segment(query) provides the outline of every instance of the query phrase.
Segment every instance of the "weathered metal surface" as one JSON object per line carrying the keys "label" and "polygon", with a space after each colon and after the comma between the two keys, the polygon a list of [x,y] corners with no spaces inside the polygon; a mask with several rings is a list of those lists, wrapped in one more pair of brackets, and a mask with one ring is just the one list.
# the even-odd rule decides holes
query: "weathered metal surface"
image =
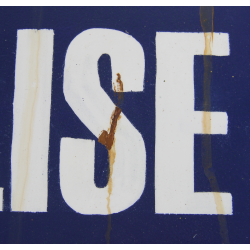
{"label": "weathered metal surface", "polygon": [[250,243],[250,237],[250,169],[250,97],[250,58],[250,14],[249,7],[40,7],[0,7],[0,14],[0,211],[0,243]]}

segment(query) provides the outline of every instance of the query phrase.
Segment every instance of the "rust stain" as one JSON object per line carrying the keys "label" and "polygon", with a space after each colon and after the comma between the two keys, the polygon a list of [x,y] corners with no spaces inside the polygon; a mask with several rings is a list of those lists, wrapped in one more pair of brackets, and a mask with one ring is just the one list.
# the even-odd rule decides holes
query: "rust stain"
{"label": "rust stain", "polygon": [[[26,97],[26,101],[24,109],[23,108],[21,131],[22,131],[20,148],[19,151],[20,152],[18,162],[19,169],[18,170],[19,180],[20,180],[17,186],[19,190],[15,190],[13,200],[17,202],[13,206],[15,209],[23,210],[23,205],[28,178],[30,162],[31,155],[32,141],[34,125],[36,110],[37,98],[39,90],[39,62],[40,40],[40,31],[31,31],[31,45],[29,66],[28,87],[27,85],[28,92]],[[17,195],[15,198],[15,194]]]}
{"label": "rust stain", "polygon": [[203,93],[204,103],[203,121],[202,119],[203,127],[203,133],[206,134],[202,136],[202,163],[204,170],[204,172],[209,181],[214,197],[215,202],[218,215],[218,217],[220,228],[220,232],[222,239],[222,243],[229,243],[227,224],[226,219],[224,214],[225,212],[222,200],[220,193],[219,186],[215,175],[212,170],[212,161],[211,138],[211,99],[210,88],[212,73],[212,51],[213,35],[214,27],[213,23],[214,11],[214,7],[200,7],[200,17],[201,25],[203,29],[205,38],[204,63]]}
{"label": "rust stain", "polygon": [[107,203],[108,217],[108,224],[107,231],[105,237],[108,244],[109,244],[110,240],[110,233],[112,228],[111,225],[111,217],[110,198],[112,193],[113,183],[112,175],[113,173],[113,167],[115,160],[116,155],[115,144],[115,133],[118,121],[121,118],[121,114],[122,110],[117,106],[120,105],[123,101],[124,97],[123,92],[123,83],[121,80],[121,76],[118,72],[117,75],[117,84],[116,86],[113,82],[115,93],[117,96],[117,104],[111,116],[111,125],[109,131],[103,130],[101,134],[98,139],[98,142],[105,146],[107,148],[109,156],[109,170],[108,191]]}
{"label": "rust stain", "polygon": [[110,150],[108,150],[109,156],[109,173],[108,190],[108,197],[106,198],[107,200],[108,218],[108,224],[107,231],[105,237],[108,244],[109,244],[110,240],[110,233],[112,228],[111,225],[111,216],[110,199],[112,193],[113,183],[112,175],[113,173],[113,165],[115,161],[116,154],[115,147],[115,140],[114,138],[113,144]]}
{"label": "rust stain", "polygon": [[117,124],[118,119],[121,113],[121,109],[120,108],[116,106],[111,118],[111,125],[109,134],[108,132],[104,130],[99,137],[98,142],[99,142],[104,145],[107,149],[108,150],[110,151],[114,142],[115,132]]}
{"label": "rust stain", "polygon": [[114,87],[114,93],[116,98],[117,96],[117,104],[115,105],[119,106],[121,105],[124,99],[123,84],[123,82],[121,80],[121,76],[118,72],[117,74],[117,78],[116,83],[117,84],[113,83]]}

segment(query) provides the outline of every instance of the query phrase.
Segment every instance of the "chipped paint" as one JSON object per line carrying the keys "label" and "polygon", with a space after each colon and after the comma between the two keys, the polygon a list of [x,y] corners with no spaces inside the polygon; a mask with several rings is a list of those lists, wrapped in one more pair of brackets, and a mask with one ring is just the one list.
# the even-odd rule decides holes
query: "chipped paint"
{"label": "chipped paint", "polygon": [[216,205],[216,209],[218,214],[218,218],[220,226],[220,232],[222,239],[222,243],[229,243],[227,224],[225,216],[225,212],[223,204],[221,195],[219,190],[219,186],[215,174],[211,171],[212,165],[212,160],[211,137],[211,94],[210,89],[212,73],[212,50],[213,36],[214,26],[213,22],[214,12],[214,7],[200,7],[200,19],[202,28],[203,28],[205,40],[204,61],[204,70],[203,87],[204,109],[202,123],[203,121],[203,133],[207,135],[202,135],[202,163],[204,170],[204,172],[209,181],[214,197]]}

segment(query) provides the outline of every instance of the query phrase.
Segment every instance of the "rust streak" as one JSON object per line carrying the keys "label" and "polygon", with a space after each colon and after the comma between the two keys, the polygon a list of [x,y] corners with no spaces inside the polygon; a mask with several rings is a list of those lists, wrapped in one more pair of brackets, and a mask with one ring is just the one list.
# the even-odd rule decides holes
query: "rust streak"
{"label": "rust streak", "polygon": [[112,175],[113,173],[113,165],[115,161],[116,152],[115,149],[115,140],[114,138],[113,144],[110,150],[108,150],[109,156],[109,173],[108,190],[108,197],[106,198],[107,200],[108,219],[108,224],[107,231],[105,237],[108,244],[109,244],[110,240],[110,233],[112,228],[111,225],[111,216],[110,199],[112,193],[113,183]]}
{"label": "rust streak", "polygon": [[121,80],[121,76],[118,72],[117,74],[117,78],[116,83],[118,84],[114,84],[113,82],[114,88],[114,93],[116,98],[117,96],[117,104],[115,105],[119,106],[121,105],[124,99],[123,86],[123,82]]}
{"label": "rust streak", "polygon": [[107,149],[108,150],[110,151],[114,142],[115,130],[116,130],[117,122],[118,119],[121,113],[121,109],[120,108],[116,106],[111,118],[112,122],[111,123],[110,131],[109,134],[106,130],[102,131],[101,135],[99,137],[98,142],[99,142],[104,145]]}
{"label": "rust streak", "polygon": [[200,17],[201,25],[203,29],[205,38],[204,63],[203,96],[204,100],[203,125],[203,133],[206,134],[202,136],[202,163],[204,170],[204,172],[209,181],[214,197],[216,205],[220,227],[220,232],[222,239],[222,243],[229,243],[227,225],[226,219],[224,213],[225,213],[221,195],[220,196],[219,186],[215,175],[212,170],[212,161],[211,138],[211,99],[210,88],[212,73],[212,51],[213,35],[214,27],[213,23],[214,11],[214,7],[200,7]]}
{"label": "rust streak", "polygon": [[109,134],[106,130],[103,130],[97,141],[107,148],[109,156],[109,170],[108,191],[107,203],[108,217],[108,226],[107,231],[105,237],[108,244],[109,244],[110,240],[110,233],[112,228],[111,225],[111,215],[110,200],[112,192],[113,184],[112,173],[113,175],[113,167],[115,160],[116,155],[115,146],[115,133],[118,121],[120,119],[122,110],[118,107],[123,101],[123,83],[121,80],[121,76],[118,72],[117,74],[117,78],[116,82],[119,84],[115,85],[113,82],[115,93],[116,94],[118,94],[117,106],[116,106],[114,111],[111,116],[111,125],[109,130]]}

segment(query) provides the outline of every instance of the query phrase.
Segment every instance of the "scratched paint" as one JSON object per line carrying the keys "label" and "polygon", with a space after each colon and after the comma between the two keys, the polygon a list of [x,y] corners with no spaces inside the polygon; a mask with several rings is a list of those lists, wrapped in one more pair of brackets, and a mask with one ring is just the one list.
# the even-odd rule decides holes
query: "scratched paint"
{"label": "scratched paint", "polygon": [[105,237],[108,244],[109,244],[110,240],[110,233],[112,228],[111,225],[111,217],[110,198],[112,193],[113,183],[112,177],[113,171],[113,167],[115,160],[116,155],[115,146],[115,133],[118,122],[118,121],[121,117],[121,112],[122,110],[117,106],[120,105],[123,101],[124,96],[123,93],[123,83],[121,80],[121,76],[118,72],[117,74],[117,78],[116,83],[118,84],[113,83],[115,94],[116,96],[117,94],[117,103],[114,111],[111,117],[111,125],[109,130],[109,134],[108,132],[104,130],[101,134],[98,139],[98,141],[106,147],[108,151],[109,157],[109,170],[108,191],[107,203],[108,217],[108,226],[107,231]]}
{"label": "scratched paint", "polygon": [[213,192],[214,198],[216,205],[220,227],[220,232],[222,239],[222,243],[229,243],[227,225],[226,219],[224,214],[225,212],[222,200],[219,189],[219,186],[215,175],[212,171],[212,161],[211,138],[211,97],[210,88],[212,73],[212,50],[213,36],[214,26],[213,22],[214,12],[214,7],[200,7],[200,19],[202,28],[203,28],[205,40],[204,61],[204,67],[203,90],[203,96],[204,100],[203,103],[204,107],[203,118],[203,131],[205,135],[202,136],[202,163],[204,170],[204,172],[209,181],[211,188]]}

